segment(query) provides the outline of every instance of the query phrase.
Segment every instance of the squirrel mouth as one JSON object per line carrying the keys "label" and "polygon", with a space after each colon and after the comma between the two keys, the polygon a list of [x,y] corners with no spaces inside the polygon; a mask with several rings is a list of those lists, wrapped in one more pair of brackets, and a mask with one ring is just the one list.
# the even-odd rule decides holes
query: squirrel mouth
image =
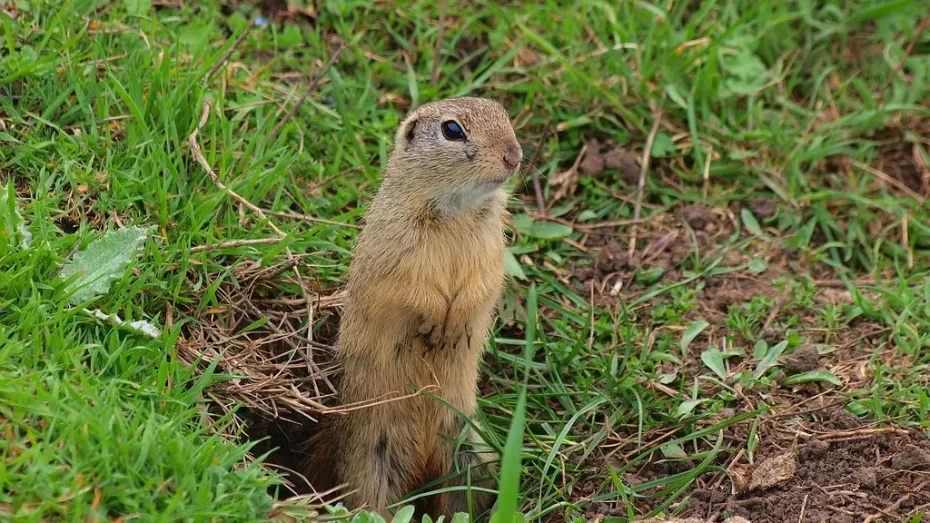
{"label": "squirrel mouth", "polygon": [[490,185],[497,186],[504,184],[506,182],[515,174],[516,170],[504,173],[496,177],[489,179],[486,183]]}

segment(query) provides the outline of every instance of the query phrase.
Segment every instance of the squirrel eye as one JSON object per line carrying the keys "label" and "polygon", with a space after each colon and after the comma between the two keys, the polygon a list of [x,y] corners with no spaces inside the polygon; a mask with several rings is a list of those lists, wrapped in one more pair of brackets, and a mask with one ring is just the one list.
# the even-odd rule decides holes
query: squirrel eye
{"label": "squirrel eye", "polygon": [[463,141],[467,139],[464,131],[458,123],[452,120],[442,122],[441,127],[443,135],[447,140],[454,141]]}

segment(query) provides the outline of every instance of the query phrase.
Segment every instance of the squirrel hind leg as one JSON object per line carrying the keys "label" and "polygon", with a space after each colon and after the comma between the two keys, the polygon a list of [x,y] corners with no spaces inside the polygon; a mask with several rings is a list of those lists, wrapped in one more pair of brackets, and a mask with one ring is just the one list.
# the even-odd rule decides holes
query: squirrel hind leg
{"label": "squirrel hind leg", "polygon": [[345,498],[347,506],[375,511],[390,520],[390,516],[387,506],[401,499],[407,492],[418,475],[425,467],[423,461],[409,444],[410,436],[396,426],[375,431],[355,431],[356,436],[361,433],[367,435],[366,439],[347,438],[344,442],[345,447],[338,468],[344,482],[348,484],[347,490],[354,491]]}
{"label": "squirrel hind leg", "polygon": [[333,427],[329,425],[323,425],[320,430],[311,436],[304,446],[307,456],[303,468],[303,474],[315,492],[322,493],[336,488],[338,480],[334,472],[335,468],[337,447]]}

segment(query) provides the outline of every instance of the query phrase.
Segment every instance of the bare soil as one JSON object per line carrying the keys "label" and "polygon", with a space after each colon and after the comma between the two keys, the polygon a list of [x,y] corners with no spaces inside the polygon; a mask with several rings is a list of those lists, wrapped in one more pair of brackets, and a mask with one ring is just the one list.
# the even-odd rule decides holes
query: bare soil
{"label": "bare soil", "polygon": [[[796,328],[808,341],[783,357],[771,390],[744,392],[746,405],[770,404],[775,414],[761,418],[758,433],[760,440],[751,461],[746,455],[749,426],[746,422],[725,431],[725,449],[714,463],[728,471],[700,475],[686,493],[689,498],[677,516],[698,522],[715,522],[739,516],[752,523],[905,521],[908,516],[930,507],[930,440],[920,431],[861,419],[844,408],[847,402],[843,392],[867,387],[872,378],[870,359],[876,357],[892,368],[907,368],[910,363],[888,348],[883,338],[888,329],[865,319],[834,329],[825,329],[813,309],[854,303],[851,295],[826,266],[818,266],[781,247],[780,242],[753,242],[750,253],[720,250],[735,231],[739,209],[716,209],[700,204],[683,204],[674,213],[655,220],[641,234],[637,248],[631,255],[626,240],[607,231],[586,237],[583,246],[591,250],[590,259],[578,261],[569,271],[569,286],[584,297],[593,291],[595,304],[605,306],[633,299],[650,288],[635,278],[637,273],[656,266],[663,271],[662,285],[681,281],[698,256],[704,260],[723,257],[717,267],[742,268],[753,258],[765,260],[765,270],[758,274],[746,269],[704,278],[693,308],[684,316],[685,323],[700,318],[709,322],[702,344],[713,345],[728,335],[736,346],[752,344],[724,323],[731,309],[763,298],[771,309],[763,325],[756,325],[758,336],[772,344],[783,340],[785,330],[779,327],[786,318],[794,317]],[[672,462],[656,451],[646,463],[622,477],[627,485],[636,485],[690,470],[697,462]],[[792,304],[785,289],[776,288],[772,280],[781,276],[815,282],[814,304]],[[784,377],[817,370],[828,370],[844,382],[842,387],[821,383],[783,385]],[[620,502],[588,503],[586,518],[595,521],[611,516],[627,516]],[[626,465],[621,456],[637,453],[633,444],[610,457],[591,457],[588,464],[603,478],[608,464],[616,468]],[[761,224],[779,210],[774,200],[758,199],[748,208]],[[581,482],[573,495],[580,503],[604,492],[601,481]],[[696,354],[690,354],[679,371],[691,376],[709,373]],[[902,161],[907,169],[891,172],[917,192],[914,164]],[[664,500],[646,498],[636,508],[637,514],[645,514]],[[748,356],[729,360],[733,373],[753,364]],[[745,411],[744,405],[736,409],[724,409],[710,424]],[[702,397],[712,397],[715,391],[706,381],[701,383]],[[658,296],[653,303],[669,300]]]}
{"label": "bare soil", "polygon": [[[753,523],[781,523],[786,522],[819,523],[823,522],[846,523],[903,521],[910,515],[930,507],[930,441],[921,433],[894,427],[871,427],[839,407],[821,413],[810,413],[774,429],[763,438],[753,464],[746,463],[745,457],[728,466],[729,477],[719,474],[699,478],[690,491],[691,499],[680,516],[701,518],[705,521],[723,521],[723,515],[744,517]],[[654,469],[639,472],[641,478],[667,474],[660,465],[650,465]],[[763,485],[753,485],[753,481],[761,481]]]}

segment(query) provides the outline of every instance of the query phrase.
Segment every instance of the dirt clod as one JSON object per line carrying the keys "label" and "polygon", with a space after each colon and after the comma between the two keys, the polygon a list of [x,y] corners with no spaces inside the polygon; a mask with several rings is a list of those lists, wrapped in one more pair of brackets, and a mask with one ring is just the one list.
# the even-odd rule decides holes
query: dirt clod
{"label": "dirt clod", "polygon": [[770,218],[775,215],[777,208],[776,200],[761,198],[754,201],[751,207],[752,212],[758,219],[763,220]]}
{"label": "dirt clod", "polygon": [[[930,498],[930,485],[925,471],[930,465],[930,439],[918,431],[879,431],[841,407],[832,407],[786,421],[775,421],[760,425],[761,439],[755,455],[755,466],[743,459],[730,463],[724,476],[706,475],[698,479],[689,494],[690,500],[677,517],[705,518],[715,514],[707,523],[724,523],[738,517],[757,523],[799,522],[804,523],[841,522],[860,523],[871,514],[882,514],[881,518],[870,521],[906,521],[906,515]],[[634,485],[668,473],[668,469],[657,463],[641,470],[628,484]],[[853,418],[858,422],[850,428]]]}
{"label": "dirt clod", "polygon": [[797,348],[794,353],[785,360],[785,369],[788,374],[798,374],[817,370],[820,366],[819,356],[815,348],[812,345],[806,344]]}
{"label": "dirt clod", "polygon": [[829,412],[829,415],[827,422],[832,428],[839,429],[853,429],[858,428],[861,424],[861,420],[855,415],[844,409],[834,409]]}
{"label": "dirt clod", "polygon": [[716,220],[716,216],[710,208],[701,204],[691,204],[684,207],[681,212],[681,219],[685,222],[694,230],[702,230],[710,223]]}
{"label": "dirt clod", "polygon": [[785,482],[791,479],[795,476],[797,469],[797,454],[793,451],[784,454],[772,457],[761,462],[752,473],[749,485],[749,490],[760,490],[769,488]]}
{"label": "dirt clod", "polygon": [[897,454],[891,459],[891,466],[898,470],[923,470],[930,469],[930,450],[912,444],[908,444],[903,448],[901,452]]}
{"label": "dirt clod", "polygon": [[587,149],[579,167],[582,174],[591,176],[600,174],[607,170],[619,170],[621,178],[628,184],[637,184],[639,175],[639,167],[636,154],[631,151],[617,146],[609,140],[603,143],[595,139],[589,142]]}
{"label": "dirt clod", "polygon": [[799,456],[802,461],[807,461],[819,458],[825,455],[828,450],[829,450],[830,446],[829,442],[822,440],[813,440],[800,448]]}
{"label": "dirt clod", "polygon": [[867,488],[871,489],[876,487],[878,479],[878,469],[873,467],[863,467],[853,476],[854,484],[858,484],[860,488]]}
{"label": "dirt clod", "polygon": [[[930,466],[930,440],[917,434],[882,433],[863,438],[826,442],[813,439],[799,446],[795,462],[792,453],[781,451],[763,460],[753,473],[753,480],[773,485],[773,488],[752,490],[732,495],[722,504],[713,502],[714,497],[705,494],[697,496],[685,515],[713,513],[721,510],[750,519],[756,523],[781,523],[786,521],[819,522],[844,521],[849,514],[866,515],[885,510],[889,517],[879,521],[897,521],[913,507],[893,506],[894,502],[907,495],[930,497],[930,483],[921,480],[919,469]],[[830,420],[806,426],[819,431],[833,430]],[[769,441],[769,448],[763,445],[761,455],[776,449],[770,447],[776,443],[783,449],[792,443],[785,440],[778,442]],[[886,463],[889,458],[898,472],[890,473],[875,463]],[[772,466],[762,467],[765,462],[778,463],[778,467]],[[848,521],[863,521],[863,516]],[[761,481],[767,475],[772,476],[765,482]]]}

